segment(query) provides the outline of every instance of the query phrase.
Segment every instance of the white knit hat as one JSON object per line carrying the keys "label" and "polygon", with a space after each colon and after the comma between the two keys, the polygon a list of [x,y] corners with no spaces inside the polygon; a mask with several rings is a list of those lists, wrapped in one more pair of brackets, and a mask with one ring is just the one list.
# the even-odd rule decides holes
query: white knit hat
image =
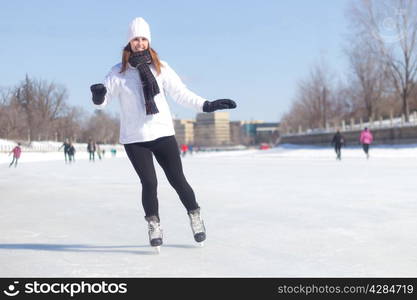
{"label": "white knit hat", "polygon": [[133,39],[137,37],[143,37],[147,39],[148,39],[149,43],[151,42],[151,37],[150,28],[148,24],[143,18],[139,17],[137,17],[130,22],[128,33],[128,43]]}

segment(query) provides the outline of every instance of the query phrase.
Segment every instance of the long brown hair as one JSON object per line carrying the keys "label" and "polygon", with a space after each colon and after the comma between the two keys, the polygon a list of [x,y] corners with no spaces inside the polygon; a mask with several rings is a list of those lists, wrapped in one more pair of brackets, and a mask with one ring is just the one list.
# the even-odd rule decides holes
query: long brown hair
{"label": "long brown hair", "polygon": [[[128,61],[132,52],[133,52],[129,43],[123,48],[122,59],[122,67],[120,73],[122,73],[126,71],[128,65]],[[161,67],[163,66],[159,58],[157,53],[153,48],[149,47],[149,51],[151,55],[152,59],[152,63],[156,69],[158,76],[161,72]]]}

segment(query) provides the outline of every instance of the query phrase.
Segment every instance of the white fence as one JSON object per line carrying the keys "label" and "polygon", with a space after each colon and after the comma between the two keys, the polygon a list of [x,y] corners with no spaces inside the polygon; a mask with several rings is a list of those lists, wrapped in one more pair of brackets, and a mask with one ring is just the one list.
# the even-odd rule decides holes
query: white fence
{"label": "white fence", "polygon": [[405,122],[405,116],[398,118],[381,119],[382,117],[376,120],[371,119],[371,120],[367,122],[363,122],[361,119],[357,120],[351,119],[348,123],[344,120],[338,123],[331,124],[327,123],[326,128],[304,129],[300,126],[295,130],[290,130],[289,132],[281,134],[283,137],[288,136],[300,135],[329,133],[336,132],[337,129],[343,132],[348,131],[358,131],[363,130],[366,126],[370,129],[387,128],[412,127],[417,126],[417,112],[415,112],[409,116],[409,122]]}

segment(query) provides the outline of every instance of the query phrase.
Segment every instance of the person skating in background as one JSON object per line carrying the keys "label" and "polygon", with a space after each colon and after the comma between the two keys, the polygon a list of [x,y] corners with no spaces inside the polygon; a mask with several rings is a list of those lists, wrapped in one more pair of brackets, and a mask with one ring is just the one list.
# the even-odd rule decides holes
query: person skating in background
{"label": "person skating in background", "polygon": [[369,159],[369,151],[370,145],[373,141],[373,136],[372,134],[366,126],[365,129],[361,132],[360,137],[360,142],[366,155],[367,159]]}
{"label": "person skating in background", "polygon": [[97,155],[100,161],[102,159],[102,155],[101,148],[98,142],[96,145],[96,149]]}
{"label": "person skating in background", "polygon": [[345,145],[345,141],[343,136],[342,135],[338,129],[337,131],[333,137],[331,144],[334,145],[334,148],[337,156],[336,159],[341,160],[341,147]]}
{"label": "person skating in background", "polygon": [[75,162],[75,156],[76,150],[73,144],[72,145],[72,141],[71,143],[70,141],[68,151],[69,163],[74,162]]}
{"label": "person skating in background", "polygon": [[178,103],[195,109],[201,112],[211,112],[221,109],[236,108],[236,103],[231,99],[220,99],[213,101],[209,101],[195,94],[187,88],[172,68],[165,62],[160,60],[155,50],[150,47],[151,37],[149,25],[143,18],[135,18],[130,24],[128,32],[128,38],[122,54],[122,62],[114,66],[106,77],[104,84],[95,84],[90,87],[93,95],[93,103],[100,107],[105,106],[112,97],[118,97],[121,109],[120,143],[124,145],[127,155],[138,175],[142,185],[142,203],[145,213],[145,219],[148,223],[148,233],[151,246],[159,247],[162,243],[162,229],[160,224],[159,207],[157,195],[157,179],[153,162],[153,155],[161,166],[170,183],[176,191],[188,214],[195,241],[200,242],[204,241],[206,237],[205,228],[194,192],[184,176],[179,148],[176,140],[171,113],[165,95],[168,95]]}
{"label": "person skating in background", "polygon": [[21,147],[20,148],[21,143],[18,143],[17,146],[16,146],[10,151],[9,156],[13,153],[13,159],[11,163],[9,164],[9,168],[14,164],[15,167],[17,167],[17,164],[22,152]]}
{"label": "person skating in background", "polygon": [[89,161],[93,161],[93,162],[95,161],[95,157],[96,145],[94,141],[92,140],[91,139],[88,143],[87,148],[87,150],[89,154]]}
{"label": "person skating in background", "polygon": [[188,146],[185,144],[181,144],[181,152],[183,157],[186,155],[188,150]]}
{"label": "person skating in background", "polygon": [[60,151],[63,146],[64,149],[64,151],[65,163],[69,162],[68,161],[68,150],[70,146],[70,142],[68,138],[66,138],[64,143],[59,147],[58,151]]}

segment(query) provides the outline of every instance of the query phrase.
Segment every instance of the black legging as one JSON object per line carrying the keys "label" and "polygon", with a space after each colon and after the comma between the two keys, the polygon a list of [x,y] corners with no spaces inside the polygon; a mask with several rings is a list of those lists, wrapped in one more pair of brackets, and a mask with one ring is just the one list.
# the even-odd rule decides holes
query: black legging
{"label": "black legging", "polygon": [[89,151],[89,160],[91,161],[95,161],[95,152],[93,151]]}
{"label": "black legging", "polygon": [[142,184],[142,204],[145,211],[146,217],[155,216],[159,217],[157,193],[157,179],[152,155],[152,153],[164,171],[171,186],[175,189],[187,211],[195,210],[199,207],[196,201],[194,193],[191,187],[186,180],[184,175],[178,145],[174,135],[157,139],[153,141],[128,144],[124,145],[127,154],[139,177]]}
{"label": "black legging", "polygon": [[368,155],[369,149],[369,144],[363,144],[363,148],[364,152]]}
{"label": "black legging", "polygon": [[18,159],[20,158],[13,157],[13,159],[11,163],[9,165],[10,168],[13,164],[14,162],[15,166],[16,167],[17,167]]}
{"label": "black legging", "polygon": [[340,144],[336,143],[335,146],[335,151],[337,155],[338,158],[341,158],[341,152],[342,144]]}

